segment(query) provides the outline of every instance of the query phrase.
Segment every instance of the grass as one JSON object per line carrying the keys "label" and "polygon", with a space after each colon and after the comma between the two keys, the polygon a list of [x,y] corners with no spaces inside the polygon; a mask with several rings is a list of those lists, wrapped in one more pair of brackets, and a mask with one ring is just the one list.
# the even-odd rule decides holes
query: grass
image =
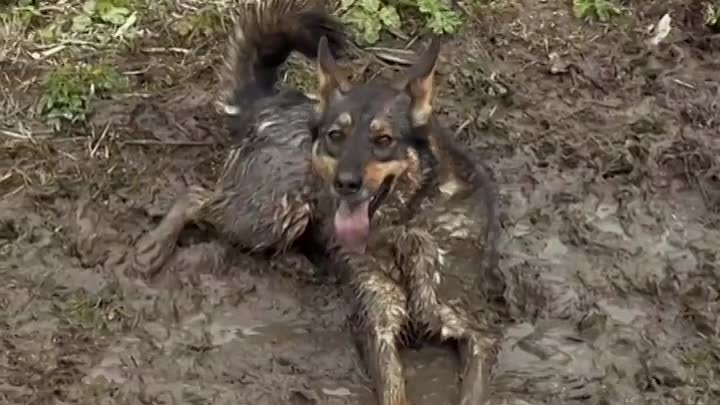
{"label": "grass", "polygon": [[457,10],[453,10],[442,0],[342,0],[343,19],[355,28],[356,38],[361,44],[368,45],[374,44],[380,40],[381,32],[387,30],[396,33],[402,29],[403,21],[416,20],[416,24],[435,34],[448,34],[457,32],[463,22],[462,14]]}
{"label": "grass", "polygon": [[93,331],[102,334],[106,334],[110,332],[110,324],[112,320],[112,313],[108,313],[104,307],[101,300],[92,301],[87,297],[76,297],[67,301],[65,311],[69,323],[89,331]]}
{"label": "grass", "polygon": [[[174,2],[148,2],[144,0],[100,0],[40,1],[20,0],[0,10],[0,62],[7,61],[13,63],[13,67],[24,65],[33,77],[26,85],[41,89],[41,93],[36,101],[40,115],[51,129],[60,130],[68,124],[75,126],[86,123],[92,114],[94,101],[129,91],[129,78],[112,65],[119,59],[128,54],[145,52],[168,54],[167,60],[174,62],[186,55],[197,61],[202,59],[208,43],[221,44],[229,29],[227,8],[231,6],[232,1],[209,1],[189,0]],[[19,83],[1,83],[4,93],[12,93],[11,86]],[[182,60],[178,66],[169,67],[165,70],[182,68]]]}
{"label": "grass", "polygon": [[41,113],[47,118],[48,122],[55,130],[59,130],[67,123],[71,124],[84,123],[92,112],[92,104],[95,99],[108,97],[108,95],[127,91],[129,87],[127,78],[109,66],[77,65],[66,64],[58,67],[50,72],[46,77],[44,83],[44,92],[40,102]]}
{"label": "grass", "polygon": [[[130,91],[129,78],[113,66],[120,55],[147,52],[169,54],[167,59],[177,63],[165,68],[181,75],[186,63],[198,63],[207,57],[206,66],[217,60],[221,46],[230,30],[229,10],[235,0],[181,0],[174,2],[151,2],[147,0],[73,0],[53,1],[19,0],[13,2],[0,12],[0,61],[7,60],[27,66],[39,75],[33,82],[41,87],[37,111],[49,128],[56,131],[66,128],[81,128],[93,114],[95,101]],[[400,37],[431,32],[438,34],[455,33],[463,23],[461,11],[451,9],[444,0],[343,0],[339,16],[352,26],[358,42],[363,46],[379,42],[383,31]],[[314,76],[309,71],[306,63],[288,65],[287,80],[308,91],[313,84]],[[171,81],[163,84],[170,87],[179,83]],[[189,72],[199,68],[187,67]]]}
{"label": "grass", "polygon": [[611,0],[573,0],[573,10],[576,17],[587,20],[595,19],[602,22],[606,22],[610,21],[612,17],[620,15],[622,13],[622,9]]}
{"label": "grass", "polygon": [[705,23],[707,27],[711,30],[715,32],[720,32],[720,3],[716,3],[707,2],[705,5]]}

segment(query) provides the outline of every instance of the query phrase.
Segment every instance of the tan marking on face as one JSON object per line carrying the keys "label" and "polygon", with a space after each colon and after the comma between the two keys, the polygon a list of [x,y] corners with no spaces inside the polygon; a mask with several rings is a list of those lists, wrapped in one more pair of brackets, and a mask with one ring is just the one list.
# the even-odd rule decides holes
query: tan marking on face
{"label": "tan marking on face", "polygon": [[313,172],[328,182],[332,181],[335,177],[337,169],[337,160],[327,155],[319,155],[319,140],[317,140],[313,143],[311,155],[311,164]]}
{"label": "tan marking on face", "polygon": [[365,175],[364,179],[366,187],[373,192],[378,190],[385,179],[389,176],[395,176],[396,179],[402,175],[408,167],[408,162],[405,160],[392,160],[394,161],[380,162],[375,161],[368,164],[365,169]]}
{"label": "tan marking on face", "polygon": [[347,128],[352,126],[352,118],[351,114],[347,112],[342,112],[344,113],[339,114],[336,120],[336,124],[340,126],[340,127]]}
{"label": "tan marking on face", "polygon": [[409,149],[407,158],[400,160],[394,160],[386,162],[379,162],[375,161],[368,164],[365,169],[365,175],[364,179],[366,187],[373,192],[377,191],[385,179],[391,175],[395,177],[391,190],[400,182],[408,183],[411,188],[416,189],[420,183],[420,162],[416,151]]}

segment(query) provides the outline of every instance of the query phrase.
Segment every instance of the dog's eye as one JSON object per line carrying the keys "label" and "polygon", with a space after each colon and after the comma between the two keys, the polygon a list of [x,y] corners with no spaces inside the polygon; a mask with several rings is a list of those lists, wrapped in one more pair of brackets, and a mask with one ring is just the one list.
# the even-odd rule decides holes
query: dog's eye
{"label": "dog's eye", "polygon": [[374,143],[377,147],[382,148],[386,148],[393,144],[393,138],[389,136],[385,135],[383,135],[374,139]]}
{"label": "dog's eye", "polygon": [[343,132],[339,130],[332,130],[327,133],[327,138],[332,142],[336,142],[342,139],[343,135]]}

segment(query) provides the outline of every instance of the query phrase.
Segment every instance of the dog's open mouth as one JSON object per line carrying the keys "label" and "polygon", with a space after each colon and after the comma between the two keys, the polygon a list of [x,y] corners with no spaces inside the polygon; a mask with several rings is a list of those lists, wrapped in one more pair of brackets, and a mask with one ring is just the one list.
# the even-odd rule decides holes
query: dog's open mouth
{"label": "dog's open mouth", "polygon": [[387,178],[375,194],[371,197],[357,204],[351,206],[345,199],[341,200],[337,209],[334,220],[335,233],[337,240],[344,248],[357,253],[364,253],[366,249],[370,231],[370,223],[374,214],[389,192],[392,182],[392,178]]}

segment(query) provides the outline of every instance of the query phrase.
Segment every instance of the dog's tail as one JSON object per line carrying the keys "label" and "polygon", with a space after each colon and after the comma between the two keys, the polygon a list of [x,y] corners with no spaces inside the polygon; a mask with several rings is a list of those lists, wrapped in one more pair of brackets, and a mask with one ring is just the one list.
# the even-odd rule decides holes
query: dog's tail
{"label": "dog's tail", "polygon": [[233,116],[260,99],[273,94],[279,67],[283,64],[293,51],[297,51],[309,58],[314,59],[317,55],[318,44],[322,36],[327,37],[331,52],[336,56],[347,46],[347,35],[344,25],[329,13],[328,8],[320,5],[333,2],[317,0],[250,0],[243,3],[234,15],[234,32],[230,39],[225,59],[221,93],[218,102],[225,111]]}

